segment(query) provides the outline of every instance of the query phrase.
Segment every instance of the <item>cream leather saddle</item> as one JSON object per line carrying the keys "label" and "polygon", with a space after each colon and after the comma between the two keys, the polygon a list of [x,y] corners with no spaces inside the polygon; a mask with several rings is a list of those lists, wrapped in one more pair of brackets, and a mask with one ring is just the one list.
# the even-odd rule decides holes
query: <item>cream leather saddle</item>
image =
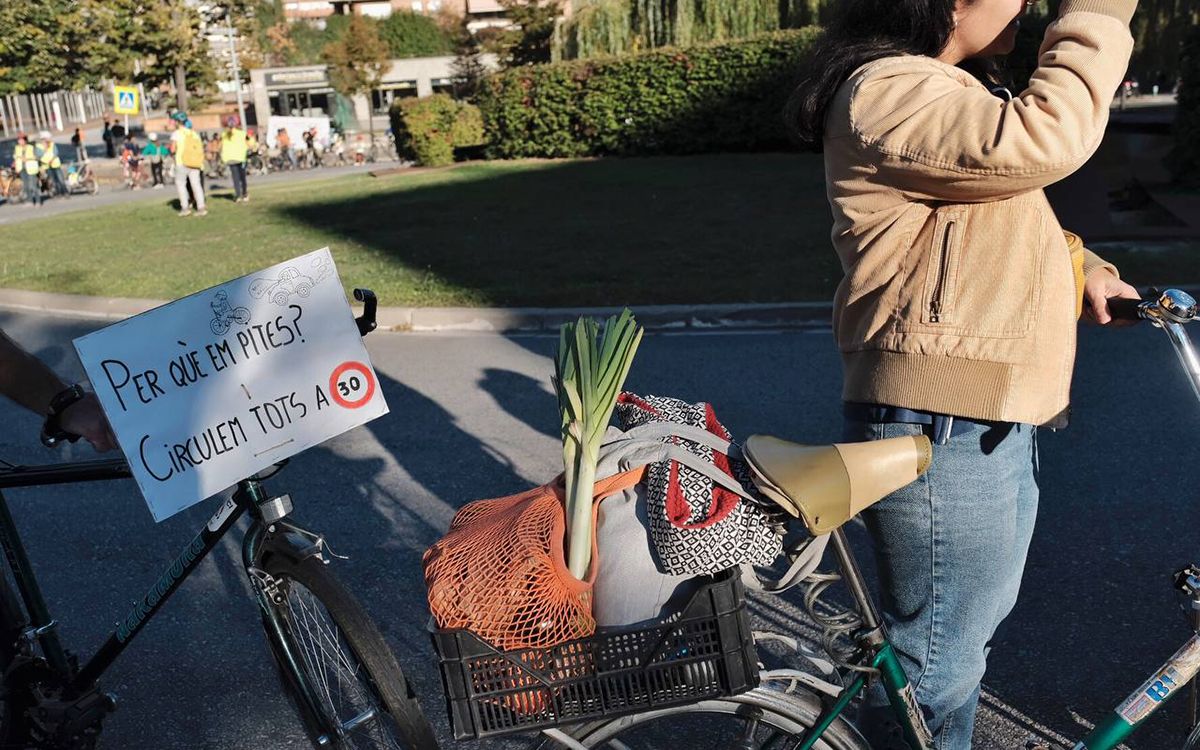
{"label": "cream leather saddle", "polygon": [[904,436],[870,442],[812,446],[793,443],[766,435],[753,435],[744,442],[743,453],[759,490],[793,516],[802,518],[813,535],[826,534],[838,528],[862,511],[894,491],[914,481],[927,470],[932,460],[932,446],[927,436]]}

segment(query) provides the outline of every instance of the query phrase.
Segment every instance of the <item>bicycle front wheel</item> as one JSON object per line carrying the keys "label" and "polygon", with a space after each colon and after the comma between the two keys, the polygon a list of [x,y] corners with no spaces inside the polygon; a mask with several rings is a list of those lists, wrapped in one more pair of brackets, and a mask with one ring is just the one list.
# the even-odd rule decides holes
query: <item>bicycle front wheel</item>
{"label": "bicycle front wheel", "polygon": [[[284,684],[306,724],[315,747],[423,750],[437,748],[436,739],[399,664],[373,621],[351,594],[340,584],[318,556],[296,561],[274,554],[266,559],[263,569],[271,578],[276,594],[269,605],[281,627],[277,632],[267,622],[268,637],[284,678]],[[305,684],[315,703],[315,713],[302,691]]]}
{"label": "bicycle front wheel", "polygon": [[[647,750],[671,747],[711,748],[743,748],[759,750],[789,750],[818,719],[822,708],[818,697],[807,693],[786,693],[761,687],[741,695],[584,724],[562,730],[585,748],[609,748],[615,750]],[[839,718],[826,731],[814,747],[818,750],[870,750],[870,746],[854,728]],[[555,750],[563,746],[552,738],[545,738],[537,750]]]}

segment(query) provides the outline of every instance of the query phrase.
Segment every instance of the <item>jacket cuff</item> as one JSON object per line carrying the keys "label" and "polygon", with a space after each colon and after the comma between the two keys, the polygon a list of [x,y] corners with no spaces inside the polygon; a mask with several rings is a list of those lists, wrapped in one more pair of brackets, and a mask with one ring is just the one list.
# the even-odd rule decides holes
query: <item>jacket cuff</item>
{"label": "jacket cuff", "polygon": [[1121,278],[1118,269],[1112,264],[1103,259],[1090,250],[1085,248],[1083,268],[1085,278],[1089,277],[1093,272],[1103,269],[1108,271],[1118,278]]}
{"label": "jacket cuff", "polygon": [[1087,12],[1096,13],[1113,17],[1125,24],[1129,25],[1137,5],[1137,0],[1063,0],[1060,7],[1059,16],[1061,17],[1071,12]]}

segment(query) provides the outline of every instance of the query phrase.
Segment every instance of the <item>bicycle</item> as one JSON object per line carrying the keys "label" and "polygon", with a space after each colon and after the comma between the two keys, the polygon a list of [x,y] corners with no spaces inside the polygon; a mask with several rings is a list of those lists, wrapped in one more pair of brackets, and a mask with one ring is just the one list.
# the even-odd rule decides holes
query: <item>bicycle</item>
{"label": "bicycle", "polygon": [[4,168],[0,168],[0,198],[4,198],[5,202],[14,205],[23,202],[25,198],[22,180],[20,174],[14,169]]}
{"label": "bicycle", "polygon": [[140,190],[149,186],[152,181],[152,177],[148,171],[146,161],[140,158],[131,160],[125,165],[124,174],[124,188],[131,190]]}
{"label": "bicycle", "polygon": [[216,155],[208,154],[205,160],[204,172],[207,177],[213,179],[220,179],[225,177],[228,171],[227,166],[221,158],[219,154]]}
{"label": "bicycle", "polygon": [[344,149],[339,146],[338,148],[331,147],[331,149],[326,151],[322,161],[322,166],[333,167],[341,167],[349,165],[351,163],[346,157]]}
{"label": "bicycle", "polygon": [[69,190],[72,194],[81,193],[96,195],[99,191],[99,185],[88,161],[71,163],[67,168],[66,181]]}
{"label": "bicycle", "polygon": [[[868,743],[843,716],[872,680],[882,681],[900,733],[911,750],[934,750],[933,740],[842,528],[859,511],[849,511],[849,486],[878,489],[859,499],[859,510],[886,496],[885,485],[902,450],[930,450],[926,436],[896,438],[869,443],[872,459],[845,468],[849,474],[833,484],[819,454],[832,449],[800,446],[766,436],[751,436],[744,444],[742,453],[762,494],[774,503],[798,507],[807,518],[819,509],[822,535],[808,536],[787,548],[790,568],[781,580],[767,583],[746,575],[748,584],[773,595],[803,582],[808,588],[803,604],[821,632],[825,655],[814,653],[790,635],[755,632],[743,651],[734,648],[693,640],[681,621],[710,633],[726,630],[694,617],[690,605],[647,638],[642,631],[572,643],[534,655],[499,652],[478,641],[457,653],[446,639],[466,631],[434,631],[456,738],[464,739],[540,730],[540,748],[655,748],[679,746],[694,737],[738,750],[870,750]],[[1187,597],[1192,638],[1080,742],[1074,750],[1112,750],[1131,735],[1169,699],[1191,684],[1193,726],[1183,750],[1200,748],[1196,678],[1200,668],[1200,565],[1191,565],[1174,574],[1173,586]],[[1167,335],[1200,400],[1200,359],[1184,327],[1200,318],[1195,299],[1180,290],[1168,290],[1147,300],[1108,300],[1115,318],[1148,321]],[[756,661],[755,643],[780,642],[817,667],[815,672],[797,669],[759,669],[747,686],[731,688],[730,668]],[[845,610],[820,601],[830,586],[840,582],[847,588],[852,606]],[[584,673],[607,663],[615,677],[603,686],[588,682]],[[821,573],[816,570],[828,546],[834,550],[840,573]],[[479,673],[475,684],[458,679],[458,670],[489,668],[491,673]],[[701,701],[678,698],[699,686],[709,692]],[[1047,746],[1030,741],[1026,750],[1045,750]],[[706,587],[726,586],[718,575]],[[673,674],[666,669],[674,662],[684,666]],[[562,721],[568,716],[584,716],[584,721]],[[736,600],[741,592],[734,590],[725,600]]]}
{"label": "bicycle", "polygon": [[268,162],[264,156],[261,149],[248,152],[247,161],[247,173],[253,175],[265,175],[269,173]]}
{"label": "bicycle", "polygon": [[[1,698],[0,747],[35,747],[80,750],[94,747],[105,716],[115,708],[115,698],[101,690],[98,680],[243,515],[252,518],[242,542],[242,562],[260,608],[269,651],[282,683],[315,747],[427,748],[437,746],[431,729],[418,708],[411,687],[374,621],[327,567],[334,556],[323,536],[288,520],[294,506],[288,494],[268,494],[264,482],[282,470],[286,461],[243,481],[122,620],[97,652],[83,664],[63,647],[2,492],[11,488],[131,478],[129,467],[123,460],[97,460],[66,464],[22,466],[0,463],[0,540],[21,600],[0,577],[0,668],[5,678]],[[377,300],[371,291],[358,289],[354,297],[364,303],[364,313],[356,320],[361,336],[374,330]],[[43,441],[48,447],[73,438],[50,419],[43,430]]]}

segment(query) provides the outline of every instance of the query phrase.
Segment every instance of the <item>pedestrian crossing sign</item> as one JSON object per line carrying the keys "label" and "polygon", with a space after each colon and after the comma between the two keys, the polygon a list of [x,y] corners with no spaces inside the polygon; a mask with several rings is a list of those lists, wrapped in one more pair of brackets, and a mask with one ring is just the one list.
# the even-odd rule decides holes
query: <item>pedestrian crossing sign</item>
{"label": "pedestrian crossing sign", "polygon": [[139,110],[138,103],[138,92],[135,87],[127,86],[114,86],[114,110],[116,114],[138,114]]}

